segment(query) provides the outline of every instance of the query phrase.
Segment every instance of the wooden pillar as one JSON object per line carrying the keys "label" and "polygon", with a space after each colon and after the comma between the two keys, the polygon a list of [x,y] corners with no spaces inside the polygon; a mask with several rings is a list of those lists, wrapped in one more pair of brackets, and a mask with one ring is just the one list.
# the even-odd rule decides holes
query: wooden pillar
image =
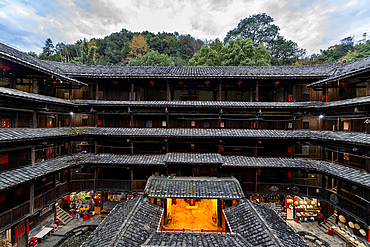
{"label": "wooden pillar", "polygon": [[250,102],[253,102],[253,86],[251,86],[250,93]]}
{"label": "wooden pillar", "polygon": [[96,139],[94,145],[95,143],[94,147],[95,145],[95,154],[98,154],[98,142]]}
{"label": "wooden pillar", "polygon": [[16,78],[13,76],[11,76],[10,79],[10,87],[11,89],[15,89],[16,87]]}
{"label": "wooden pillar", "polygon": [[255,170],[254,174],[253,185],[254,193],[257,194],[258,192],[257,182],[258,180],[258,170]]}
{"label": "wooden pillar", "polygon": [[133,168],[130,168],[130,190],[132,193],[133,190],[134,185],[133,187],[134,180],[133,177]]}
{"label": "wooden pillar", "polygon": [[366,172],[370,173],[370,158],[366,158]]}
{"label": "wooden pillar", "polygon": [[99,168],[95,167],[94,172],[94,190],[97,191],[97,186],[98,188],[97,184],[98,186],[98,180],[97,182],[98,178],[98,169]]}
{"label": "wooden pillar", "polygon": [[135,101],[134,92],[134,85],[135,84],[131,83],[131,96],[130,101]]}
{"label": "wooden pillar", "polygon": [[292,126],[292,130],[295,130],[295,124],[296,118],[297,117],[293,116]]}
{"label": "wooden pillar", "polygon": [[322,95],[322,101],[325,102],[326,102],[326,97],[327,95],[326,88],[324,85]]}
{"label": "wooden pillar", "polygon": [[166,118],[166,128],[170,128],[170,124],[169,113],[167,108],[165,108]]}
{"label": "wooden pillar", "polygon": [[134,153],[134,143],[131,139],[131,146],[130,144],[131,149],[130,150],[130,154],[133,155]]}
{"label": "wooden pillar", "polygon": [[19,124],[19,116],[18,111],[15,116],[14,127],[14,128],[18,128]]}
{"label": "wooden pillar", "polygon": [[57,219],[57,209],[55,203],[53,205],[54,219],[54,223]]}
{"label": "wooden pillar", "polygon": [[99,100],[99,85],[100,84],[96,83],[96,92],[95,99],[98,100]]}
{"label": "wooden pillar", "polygon": [[72,100],[73,99],[72,90],[72,85],[69,89],[69,100]]}
{"label": "wooden pillar", "polygon": [[366,96],[370,96],[370,80],[366,82]]}
{"label": "wooden pillar", "polygon": [[97,112],[95,115],[95,127],[98,127],[99,114]]}
{"label": "wooden pillar", "polygon": [[30,185],[30,197],[29,212],[30,215],[33,215],[34,211],[34,182],[31,182]]}
{"label": "wooden pillar", "polygon": [[72,153],[72,141],[69,141],[68,144],[68,155],[71,155]]}
{"label": "wooden pillar", "polygon": [[32,84],[32,93],[37,94],[37,80],[35,79],[33,79]]}
{"label": "wooden pillar", "polygon": [[166,99],[167,101],[171,101],[171,97],[170,95],[171,91],[170,93],[170,87],[168,82],[167,85],[167,92]]}
{"label": "wooden pillar", "polygon": [[291,158],[295,158],[295,145],[293,142],[291,149]]}
{"label": "wooden pillar", "polygon": [[221,101],[222,99],[222,87],[220,82],[218,90],[218,101]]}
{"label": "wooden pillar", "polygon": [[296,100],[296,84],[294,84],[292,90],[292,98],[293,102],[296,102],[297,98]]}
{"label": "wooden pillar", "polygon": [[257,81],[256,86],[255,97],[255,101],[258,102],[259,102],[259,84]]}
{"label": "wooden pillar", "polygon": [[33,111],[32,120],[32,128],[37,128],[37,115],[36,111]]}
{"label": "wooden pillar", "polygon": [[35,145],[32,145],[31,150],[31,165],[34,166],[35,166],[35,160],[36,154]]}

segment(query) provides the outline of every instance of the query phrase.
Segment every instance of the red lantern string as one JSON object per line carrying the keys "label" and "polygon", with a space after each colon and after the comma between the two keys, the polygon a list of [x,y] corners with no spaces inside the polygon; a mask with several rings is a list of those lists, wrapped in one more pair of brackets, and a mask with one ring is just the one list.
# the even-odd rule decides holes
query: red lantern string
{"label": "red lantern string", "polygon": [[208,87],[210,83],[208,80],[206,82],[205,80],[205,85]]}
{"label": "red lantern string", "polygon": [[53,86],[54,89],[55,87],[58,83],[57,81],[52,81],[50,82]]}
{"label": "red lantern string", "polygon": [[280,83],[281,82],[277,81],[273,83],[276,87],[277,89],[277,87]]}
{"label": "red lantern string", "polygon": [[238,85],[238,87],[239,89],[242,83],[242,81],[238,81],[236,84]]}
{"label": "red lantern string", "polygon": [[155,83],[154,81],[150,81],[151,86],[153,87]]}
{"label": "red lantern string", "polygon": [[7,65],[0,65],[0,68],[3,73],[3,77],[5,74],[5,72],[11,69],[11,67]]}
{"label": "red lantern string", "polygon": [[348,82],[342,82],[341,81],[340,86],[342,86],[344,90],[345,88],[349,83],[350,82]]}
{"label": "red lantern string", "polygon": [[181,80],[177,83],[181,86],[180,87],[182,86],[184,82]]}
{"label": "red lantern string", "polygon": [[113,83],[115,86],[116,87],[118,83],[118,81],[114,80]]}

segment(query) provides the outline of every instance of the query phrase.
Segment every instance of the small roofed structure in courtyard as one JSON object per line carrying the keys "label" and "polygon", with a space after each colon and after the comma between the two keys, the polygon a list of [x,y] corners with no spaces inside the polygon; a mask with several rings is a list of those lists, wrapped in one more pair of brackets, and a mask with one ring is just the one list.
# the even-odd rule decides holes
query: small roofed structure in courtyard
{"label": "small roofed structure in courtyard", "polygon": [[142,246],[146,247],[153,246],[217,246],[221,247],[232,246],[308,246],[292,228],[272,210],[245,199],[239,181],[232,177],[223,178],[185,177],[169,177],[151,176],[148,180],[143,196],[138,197],[117,205],[96,229],[82,246]]}

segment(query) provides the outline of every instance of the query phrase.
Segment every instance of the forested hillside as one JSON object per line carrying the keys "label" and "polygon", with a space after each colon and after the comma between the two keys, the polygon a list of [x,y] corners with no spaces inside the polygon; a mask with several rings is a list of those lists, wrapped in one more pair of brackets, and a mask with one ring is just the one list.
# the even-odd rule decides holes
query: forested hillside
{"label": "forested hillside", "polygon": [[287,40],[279,34],[280,28],[273,23],[273,18],[264,13],[252,15],[241,20],[235,28],[229,31],[222,42],[217,39],[208,43],[188,35],[181,35],[177,32],[171,33],[164,32],[155,34],[147,31],[136,33],[125,29],[101,39],[79,40],[73,44],[58,42],[55,46],[50,38],[46,39],[41,55],[31,52],[27,53],[41,59],[68,63],[110,65],[148,66],[261,66],[278,65],[282,66],[291,65],[307,65],[329,63],[351,62],[370,55],[370,41],[365,39],[360,42],[355,42],[354,37],[348,37],[341,40],[339,44],[330,47],[326,50],[321,50],[319,54],[307,55],[305,49],[298,47],[297,43],[291,40]]}
{"label": "forested hillside", "polygon": [[[155,34],[147,31],[139,33],[134,33],[123,28],[120,32],[114,33],[102,39],[80,40],[73,44],[66,44],[59,42],[54,46],[51,39],[47,39],[42,53],[38,57],[41,59],[71,63],[90,64],[113,65],[126,65],[129,61],[147,53],[150,50],[157,51],[158,53],[168,55],[174,63],[174,65],[186,65],[188,61],[195,53],[199,51],[201,47],[204,43],[200,40],[194,38],[189,35],[179,35],[177,32],[173,33],[161,33]],[[38,56],[34,52],[30,52],[29,55]]]}

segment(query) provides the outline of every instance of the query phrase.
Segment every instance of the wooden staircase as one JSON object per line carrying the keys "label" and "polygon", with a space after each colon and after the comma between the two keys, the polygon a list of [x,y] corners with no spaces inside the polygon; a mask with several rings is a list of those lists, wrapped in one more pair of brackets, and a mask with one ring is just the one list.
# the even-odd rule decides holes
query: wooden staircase
{"label": "wooden staircase", "polygon": [[60,224],[66,225],[73,221],[74,219],[75,218],[71,216],[66,212],[58,206],[57,207],[57,218],[60,222]]}
{"label": "wooden staircase", "polygon": [[335,218],[334,214],[332,215],[328,218],[327,218],[325,223],[321,223],[321,227],[320,229],[327,233],[329,228],[333,228],[331,227],[335,226]]}

